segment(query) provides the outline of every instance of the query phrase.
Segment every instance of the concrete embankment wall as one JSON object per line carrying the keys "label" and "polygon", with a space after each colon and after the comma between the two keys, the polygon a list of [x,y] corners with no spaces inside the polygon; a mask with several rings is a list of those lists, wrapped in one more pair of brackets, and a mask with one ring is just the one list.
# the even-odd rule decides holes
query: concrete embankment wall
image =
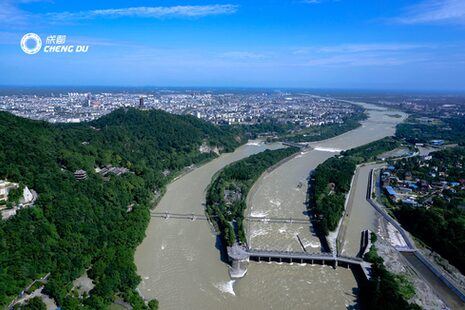
{"label": "concrete embankment wall", "polygon": [[401,253],[418,272],[422,274],[425,278],[435,289],[450,307],[454,309],[460,309],[465,308],[465,294],[459,289],[435,266],[424,257],[417,249],[413,241],[405,230],[401,227],[399,223],[384,211],[381,206],[371,199],[371,195],[373,183],[373,169],[370,174],[369,186],[369,190],[367,193],[367,201],[390,223],[397,229],[404,239],[411,251],[403,251]]}
{"label": "concrete embankment wall", "polygon": [[429,284],[443,301],[452,309],[465,309],[465,296],[451,284],[449,280],[443,276],[434,271],[437,269],[417,252],[402,252],[402,254],[407,260],[414,268]]}

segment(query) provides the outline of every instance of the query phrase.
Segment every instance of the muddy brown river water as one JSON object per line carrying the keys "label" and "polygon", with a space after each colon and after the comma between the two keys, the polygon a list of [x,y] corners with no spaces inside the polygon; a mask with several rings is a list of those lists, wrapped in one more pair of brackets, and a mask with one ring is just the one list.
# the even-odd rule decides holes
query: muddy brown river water
{"label": "muddy brown river water", "polygon": [[[330,266],[266,263],[250,263],[247,275],[242,279],[233,281],[229,278],[227,265],[220,260],[220,253],[216,245],[216,238],[208,222],[199,220],[195,221],[156,218],[152,218],[146,233],[146,237],[136,252],[135,259],[139,274],[143,278],[138,288],[146,299],[157,298],[162,309],[344,309],[355,304],[357,284],[351,271],[343,268],[334,269]],[[407,116],[401,113],[402,118],[392,118],[392,112],[367,104],[361,104],[368,109],[369,118],[358,128],[337,137],[323,141],[311,143],[313,149],[301,154],[261,177],[254,186],[249,201],[248,213],[255,216],[286,217],[304,217],[307,178],[311,170],[328,158],[335,155],[340,151],[365,144],[393,134],[396,125]],[[157,212],[188,213],[204,213],[205,191],[214,174],[228,164],[269,148],[280,148],[281,144],[266,145],[258,141],[252,141],[231,153],[225,154],[181,177],[169,185],[166,193],[157,207]],[[297,238],[297,234],[309,252],[320,250],[320,244],[309,225],[253,223],[248,226],[249,243],[255,248],[302,250]],[[372,215],[364,218],[363,211],[355,223],[361,226],[373,221]],[[351,228],[350,234],[356,235],[358,228]],[[349,240],[348,244],[356,242]]]}

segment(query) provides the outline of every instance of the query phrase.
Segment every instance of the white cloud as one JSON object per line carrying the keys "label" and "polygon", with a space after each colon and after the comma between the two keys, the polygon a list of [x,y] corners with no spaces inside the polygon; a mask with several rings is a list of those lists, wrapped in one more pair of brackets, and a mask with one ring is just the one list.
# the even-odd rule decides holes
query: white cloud
{"label": "white cloud", "polygon": [[327,46],[302,47],[294,50],[294,55],[304,55],[310,53],[353,53],[376,52],[393,52],[410,50],[421,49],[429,49],[437,47],[431,44],[424,44],[402,43],[365,43],[363,44],[343,44]]}
{"label": "white cloud", "polygon": [[239,60],[262,59],[266,57],[264,54],[257,53],[253,52],[241,51],[232,51],[230,52],[226,52],[221,54],[220,56],[224,58],[238,59]]}
{"label": "white cloud", "polygon": [[20,6],[23,4],[27,4],[35,2],[50,2],[53,0],[0,0],[0,26],[4,25],[13,26],[24,26],[38,21],[34,20],[34,15],[27,12],[21,9]]}
{"label": "white cloud", "polygon": [[320,51],[325,52],[341,52],[354,53],[376,51],[397,51],[417,49],[433,47],[431,45],[421,44],[415,44],[393,43],[375,43],[373,44],[351,44],[339,45],[327,47],[320,48]]}
{"label": "white cloud", "polygon": [[465,24],[465,0],[427,0],[413,6],[406,8],[405,13],[401,16],[393,19],[394,22],[405,24],[441,23],[454,23]]}
{"label": "white cloud", "polygon": [[305,63],[306,66],[358,66],[356,67],[365,66],[391,66],[402,65],[408,63],[415,62],[424,61],[424,59],[416,58],[392,57],[388,57],[381,55],[335,55],[337,56],[323,57],[316,57],[312,59]]}
{"label": "white cloud", "polygon": [[305,66],[394,66],[408,63],[421,62],[430,57],[431,52],[434,52],[438,47],[431,44],[403,43],[359,43],[355,44],[344,44],[325,46],[318,46],[304,47],[294,50],[293,54],[300,59]]}
{"label": "white cloud", "polygon": [[101,18],[135,17],[146,18],[160,18],[169,17],[173,18],[178,17],[193,18],[197,18],[215,15],[225,15],[237,13],[239,5],[229,4],[189,5],[146,7],[117,8],[72,12],[52,12],[40,14],[29,12],[21,8],[21,4],[27,4],[33,2],[50,2],[53,0],[0,0],[0,26],[5,25],[12,27],[20,27],[39,23],[43,24],[68,23],[78,20]]}
{"label": "white cloud", "polygon": [[19,9],[15,4],[9,1],[0,1],[0,24],[24,24],[25,20],[25,16],[24,12]]}
{"label": "white cloud", "polygon": [[115,18],[122,17],[135,17],[152,18],[175,17],[202,17],[214,15],[235,14],[238,9],[238,5],[226,4],[215,4],[211,5],[189,5],[181,6],[137,7],[125,8],[109,9],[95,10],[76,12],[68,12],[48,13],[47,16],[55,20],[66,21],[89,19],[103,17]]}
{"label": "white cloud", "polygon": [[308,4],[320,4],[326,2],[338,2],[341,0],[301,0],[301,3]]}
{"label": "white cloud", "polygon": [[19,41],[23,34],[15,33],[14,32],[0,31],[0,45],[4,45],[8,44],[9,45],[14,44],[18,44]]}

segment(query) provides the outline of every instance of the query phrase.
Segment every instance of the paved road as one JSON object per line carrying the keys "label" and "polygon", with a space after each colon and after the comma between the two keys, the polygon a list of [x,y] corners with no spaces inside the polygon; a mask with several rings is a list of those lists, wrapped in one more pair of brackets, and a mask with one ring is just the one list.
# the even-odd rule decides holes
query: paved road
{"label": "paved road", "polygon": [[[404,239],[409,251],[407,252],[402,252],[410,264],[430,285],[447,305],[453,309],[465,309],[465,295],[458,286],[457,286],[438,268],[427,260],[419,250],[418,252],[415,244],[408,233],[402,228],[400,224],[387,213],[382,205],[372,199],[371,198],[372,187],[374,186],[378,187],[376,192],[380,192],[379,183],[373,180],[373,170],[371,170],[370,177],[368,184],[367,200],[383,217],[387,221],[393,225],[397,229]],[[400,250],[405,251],[405,249],[401,249]]]}

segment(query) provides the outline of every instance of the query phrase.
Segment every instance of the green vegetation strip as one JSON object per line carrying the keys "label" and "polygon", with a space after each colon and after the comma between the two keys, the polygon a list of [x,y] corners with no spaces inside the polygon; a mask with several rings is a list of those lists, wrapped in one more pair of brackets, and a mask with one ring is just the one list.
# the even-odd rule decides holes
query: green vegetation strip
{"label": "green vegetation strip", "polygon": [[239,131],[244,132],[252,138],[265,134],[266,135],[275,135],[275,138],[270,140],[290,141],[298,143],[301,142],[309,142],[325,140],[339,135],[351,130],[358,128],[361,124],[360,122],[368,118],[364,111],[364,110],[358,107],[357,112],[353,115],[343,120],[343,123],[339,124],[330,124],[321,126],[301,127],[300,125],[291,123],[281,123],[271,120],[268,122],[251,125],[240,125],[234,127]]}
{"label": "green vegetation strip", "polygon": [[393,274],[386,269],[383,259],[378,255],[375,244],[377,238],[375,234],[371,232],[371,237],[372,245],[369,252],[364,256],[365,260],[372,263],[372,268],[371,279],[368,283],[361,285],[359,298],[363,309],[377,309],[381,310],[388,309],[399,309],[412,310],[421,309],[421,307],[415,304],[414,304],[407,301],[415,295],[415,289],[405,276]]}
{"label": "green vegetation strip", "polygon": [[463,134],[465,130],[465,123],[463,117],[446,117],[436,118],[438,115],[424,114],[426,115],[416,114],[409,117],[405,122],[398,125],[396,129],[396,136],[402,138],[411,143],[428,143],[432,140],[440,139],[445,141],[445,143],[455,143],[461,145],[465,145],[465,135]]}
{"label": "green vegetation strip", "polygon": [[[56,125],[19,118],[7,113],[0,113],[0,135],[2,139],[0,150],[0,178],[19,183],[35,190],[39,195],[34,207],[20,210],[17,215],[8,220],[0,221],[0,308],[5,307],[26,287],[35,279],[50,271],[51,275],[44,289],[63,309],[105,309],[118,295],[137,309],[147,309],[146,305],[135,289],[140,281],[134,262],[134,253],[137,246],[143,239],[150,218],[149,213],[154,192],[159,193],[178,171],[189,165],[199,163],[216,156],[212,153],[199,153],[199,147],[204,143],[231,151],[239,145],[238,138],[226,129],[219,128],[190,116],[177,116],[159,111],[144,112],[132,109],[120,109],[93,122],[70,125]],[[81,299],[70,293],[72,282],[87,270],[95,285],[88,295]],[[109,164],[129,169],[130,173],[104,178],[93,171],[97,167],[103,167]],[[87,180],[77,181],[73,175],[73,171],[84,168],[88,176]],[[150,307],[156,307],[156,302],[151,302]]]}
{"label": "green vegetation strip", "polygon": [[361,121],[367,119],[367,115],[363,111],[359,111],[358,113],[351,117],[344,120],[344,123],[340,124],[331,124],[318,127],[312,127],[306,128],[296,133],[284,135],[282,139],[293,142],[308,142],[319,141],[329,139],[337,136],[349,131],[357,128],[361,126]]}
{"label": "green vegetation strip", "polygon": [[357,164],[371,161],[375,159],[377,155],[394,149],[400,146],[400,142],[392,138],[384,138],[384,139],[373,142],[366,145],[342,152],[341,156],[330,158],[316,168],[314,175],[313,194],[313,204],[311,207],[316,219],[315,223],[318,230],[321,234],[328,235],[330,231],[334,231],[337,227],[339,221],[343,214],[346,195],[350,189],[350,184]]}
{"label": "green vegetation strip", "polygon": [[243,224],[244,214],[246,207],[246,198],[249,191],[252,186],[260,176],[263,173],[269,168],[290,156],[298,152],[299,148],[285,148],[276,150],[268,150],[248,157],[232,164],[224,168],[214,179],[208,190],[207,197],[207,213],[215,224],[222,237],[223,245],[229,246],[237,242],[245,244],[246,240]]}

